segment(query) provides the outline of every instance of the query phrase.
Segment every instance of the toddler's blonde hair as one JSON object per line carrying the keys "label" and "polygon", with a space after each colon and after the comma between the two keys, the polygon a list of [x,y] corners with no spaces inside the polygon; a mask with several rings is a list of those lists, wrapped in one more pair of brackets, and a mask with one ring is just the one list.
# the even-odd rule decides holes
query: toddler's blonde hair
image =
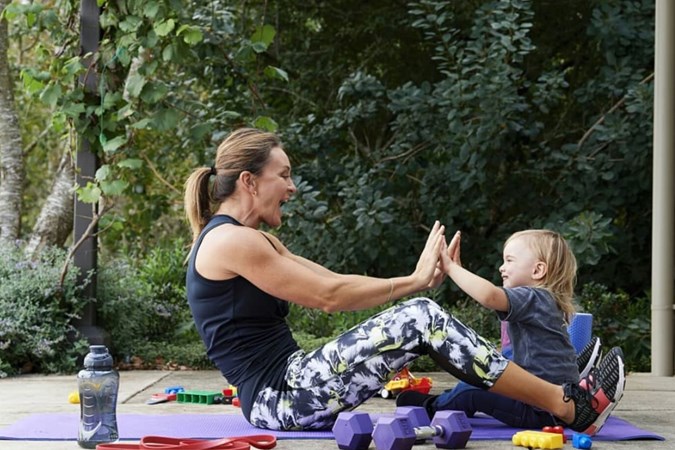
{"label": "toddler's blonde hair", "polygon": [[538,282],[537,286],[548,290],[553,295],[559,308],[563,312],[566,323],[570,323],[575,312],[574,301],[574,291],[577,275],[577,261],[566,240],[557,232],[544,229],[531,229],[514,233],[505,241],[505,246],[511,241],[518,238],[524,238],[534,253],[536,258],[547,265],[546,275]]}

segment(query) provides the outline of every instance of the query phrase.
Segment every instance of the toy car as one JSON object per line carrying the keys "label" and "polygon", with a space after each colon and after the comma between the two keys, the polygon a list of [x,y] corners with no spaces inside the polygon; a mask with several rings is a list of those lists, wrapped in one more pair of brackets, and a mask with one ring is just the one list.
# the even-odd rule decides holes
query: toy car
{"label": "toy car", "polygon": [[417,378],[412,375],[407,368],[404,368],[393,377],[383,388],[380,392],[380,396],[385,399],[390,398],[395,398],[400,393],[407,390],[414,390],[424,394],[428,394],[432,386],[432,380],[428,377],[423,377]]}

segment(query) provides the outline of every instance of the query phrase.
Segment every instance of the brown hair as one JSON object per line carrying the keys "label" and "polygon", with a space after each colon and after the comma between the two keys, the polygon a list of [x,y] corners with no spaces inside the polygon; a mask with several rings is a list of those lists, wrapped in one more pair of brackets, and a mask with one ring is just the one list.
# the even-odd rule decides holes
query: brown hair
{"label": "brown hair", "polygon": [[547,270],[545,275],[538,286],[548,290],[553,296],[559,308],[563,312],[566,323],[569,324],[575,311],[574,302],[574,288],[576,283],[577,267],[577,261],[566,240],[558,233],[550,230],[540,229],[534,229],[517,232],[510,236],[505,243],[520,237],[524,237],[537,258],[547,264]]}
{"label": "brown hair", "polygon": [[[255,175],[260,174],[268,161],[271,150],[276,147],[282,147],[281,141],[276,134],[252,128],[242,128],[230,133],[217,149],[214,167],[210,168],[204,167],[196,169],[188,178],[185,185],[184,205],[187,218],[190,224],[194,242],[213,215],[212,209],[214,205],[218,205],[234,193],[237,179],[242,172],[248,171]],[[210,175],[216,175],[213,184],[209,185]]]}

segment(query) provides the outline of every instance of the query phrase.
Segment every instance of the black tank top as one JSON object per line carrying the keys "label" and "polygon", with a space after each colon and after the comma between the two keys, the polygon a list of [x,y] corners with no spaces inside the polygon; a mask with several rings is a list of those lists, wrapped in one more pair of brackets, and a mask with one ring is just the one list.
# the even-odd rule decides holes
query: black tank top
{"label": "black tank top", "polygon": [[242,225],[231,217],[226,215],[216,215],[209,222],[196,241],[189,258],[186,280],[188,302],[198,331],[205,345],[207,354],[230,384],[237,386],[243,414],[248,420],[252,404],[258,392],[266,387],[284,391],[284,378],[288,357],[299,349],[285,320],[289,310],[289,304],[266,293],[241,276],[226,280],[208,280],[195,271],[195,257],[205,235],[214,228],[226,224]]}

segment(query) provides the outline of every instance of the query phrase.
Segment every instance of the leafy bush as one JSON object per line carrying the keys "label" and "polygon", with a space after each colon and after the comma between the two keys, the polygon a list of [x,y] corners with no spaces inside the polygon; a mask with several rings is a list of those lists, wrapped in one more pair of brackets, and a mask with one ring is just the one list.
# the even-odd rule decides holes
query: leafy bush
{"label": "leafy bush", "polygon": [[201,340],[195,339],[193,340],[181,340],[181,342],[137,342],[135,348],[137,349],[134,356],[125,358],[124,360],[118,362],[117,366],[121,369],[141,369],[164,370],[197,369],[213,369],[214,365],[208,358],[204,350],[204,346]]}
{"label": "leafy bush", "polygon": [[[101,326],[111,334],[111,352],[122,362],[131,363],[132,359],[144,361],[140,366],[156,368],[158,357],[166,364],[191,365],[204,366],[205,351],[194,326],[186,300],[184,259],[185,253],[183,242],[177,241],[169,247],[156,247],[143,257],[112,260],[102,267],[99,274],[98,297],[98,318]],[[179,348],[189,348],[183,353]]]}
{"label": "leafy bush", "polygon": [[78,358],[86,352],[87,344],[70,322],[76,318],[87,301],[80,296],[82,286],[77,285],[77,271],[74,267],[70,268],[62,286],[58,286],[65,260],[65,251],[53,248],[44,249],[37,261],[29,261],[24,258],[21,245],[0,245],[0,339],[0,377],[26,372],[56,373],[74,371],[77,367]]}
{"label": "leafy bush", "polygon": [[653,3],[613,0],[606,2],[566,2],[564,7],[519,0],[460,2],[424,0],[408,3],[408,16],[401,14],[397,28],[419,31],[419,47],[432,52],[428,66],[435,63],[436,75],[419,82],[409,78],[397,83],[389,72],[364,62],[344,77],[329,108],[289,118],[293,122],[280,128],[293,158],[299,193],[285,208],[286,215],[279,232],[287,246],[310,259],[326,263],[333,271],[378,274],[398,273],[412,267],[425,239],[425,227],[438,217],[450,232],[461,228],[466,262],[484,276],[493,276],[502,241],[515,230],[546,226],[570,235],[581,264],[594,266],[591,280],[631,293],[642,293],[649,282],[650,195],[652,99],[653,41]]}
{"label": "leafy bush", "polygon": [[624,353],[627,370],[642,372],[650,372],[651,358],[650,298],[646,297],[634,298],[622,291],[610,292],[606,286],[596,283],[589,283],[584,285],[579,299],[579,303],[583,311],[593,314],[593,333],[601,338],[603,346],[606,350],[614,346],[620,346]]}

